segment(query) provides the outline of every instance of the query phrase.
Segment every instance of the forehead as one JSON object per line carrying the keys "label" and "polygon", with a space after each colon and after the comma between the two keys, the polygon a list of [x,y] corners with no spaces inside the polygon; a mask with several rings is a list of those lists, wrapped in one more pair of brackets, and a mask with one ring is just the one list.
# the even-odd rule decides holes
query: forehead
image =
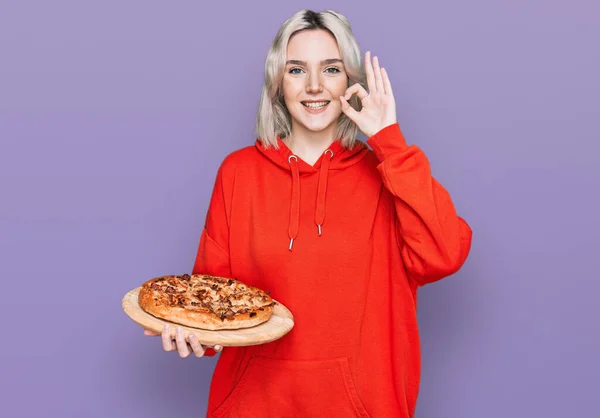
{"label": "forehead", "polygon": [[287,59],[290,60],[317,61],[335,58],[341,58],[341,56],[338,45],[334,37],[328,32],[321,29],[315,30],[305,30],[294,35],[288,43],[287,50]]}

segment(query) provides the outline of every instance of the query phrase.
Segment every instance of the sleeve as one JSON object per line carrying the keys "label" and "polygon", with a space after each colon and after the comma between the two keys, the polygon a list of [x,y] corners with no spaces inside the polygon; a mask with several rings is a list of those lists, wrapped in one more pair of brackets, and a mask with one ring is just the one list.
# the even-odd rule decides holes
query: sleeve
{"label": "sleeve", "polygon": [[[192,274],[210,274],[225,277],[231,277],[231,270],[229,252],[229,239],[230,201],[226,198],[232,194],[227,192],[227,177],[224,173],[223,165],[218,170],[213,190],[199,244],[192,270]],[[205,352],[205,356],[212,356],[216,355],[216,351],[209,347]]]}
{"label": "sleeve", "polygon": [[209,274],[227,277],[231,277],[231,271],[229,253],[229,227],[230,213],[229,206],[226,201],[225,183],[226,177],[223,172],[223,165],[218,170],[203,229],[201,233],[199,245],[193,267],[192,274]]}
{"label": "sleeve", "polygon": [[398,122],[381,130],[372,136],[367,141],[379,159],[378,169],[385,187],[394,196],[399,247],[406,270],[410,279],[420,286],[437,281],[458,271],[465,262],[471,247],[472,231],[464,219],[458,216],[448,191],[431,175],[429,162],[423,151],[414,145],[408,146],[398,124]]}

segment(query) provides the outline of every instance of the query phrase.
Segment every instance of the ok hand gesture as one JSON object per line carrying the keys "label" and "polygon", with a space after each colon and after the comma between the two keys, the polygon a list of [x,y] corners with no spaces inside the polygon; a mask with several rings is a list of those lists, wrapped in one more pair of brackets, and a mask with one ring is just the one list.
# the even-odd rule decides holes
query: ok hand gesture
{"label": "ok hand gesture", "polygon": [[[396,123],[396,113],[395,102],[390,81],[385,69],[379,66],[378,58],[374,57],[372,61],[370,51],[367,51],[365,58],[365,70],[369,92],[366,91],[361,85],[357,83],[349,87],[346,91],[344,96],[340,96],[342,110],[358,127],[367,137],[371,137],[380,130],[392,124]],[[348,101],[356,93],[362,103],[362,108],[360,112],[351,107]]]}

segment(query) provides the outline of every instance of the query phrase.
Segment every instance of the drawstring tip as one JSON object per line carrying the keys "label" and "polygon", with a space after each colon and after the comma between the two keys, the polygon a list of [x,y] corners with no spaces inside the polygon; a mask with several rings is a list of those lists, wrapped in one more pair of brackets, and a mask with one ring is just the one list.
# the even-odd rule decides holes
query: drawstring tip
{"label": "drawstring tip", "polygon": [[289,251],[292,251],[292,249],[294,238],[291,238],[290,241],[289,247]]}
{"label": "drawstring tip", "polygon": [[321,236],[322,234],[322,227],[320,224],[316,226],[318,226],[318,235]]}

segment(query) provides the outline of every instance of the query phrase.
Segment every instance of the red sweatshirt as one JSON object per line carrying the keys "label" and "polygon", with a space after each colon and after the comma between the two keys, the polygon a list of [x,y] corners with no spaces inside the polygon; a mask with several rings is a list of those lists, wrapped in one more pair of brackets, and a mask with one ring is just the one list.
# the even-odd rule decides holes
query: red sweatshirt
{"label": "red sweatshirt", "polygon": [[397,123],[383,129],[367,140],[372,150],[361,142],[351,150],[345,150],[337,140],[312,167],[298,158],[279,140],[280,149],[266,148],[259,143],[231,153],[220,167],[192,273],[206,273],[232,277],[269,291],[273,297],[289,308],[294,316],[295,326],[288,334],[275,342],[249,347],[224,347],[216,366],[209,395],[208,417],[413,417],[418,393],[420,374],[420,345],[416,311],[417,288],[455,273],[464,264],[471,245],[471,230],[464,220],[458,217],[448,192],[431,176],[429,163],[424,153],[415,145],[407,146]]}

